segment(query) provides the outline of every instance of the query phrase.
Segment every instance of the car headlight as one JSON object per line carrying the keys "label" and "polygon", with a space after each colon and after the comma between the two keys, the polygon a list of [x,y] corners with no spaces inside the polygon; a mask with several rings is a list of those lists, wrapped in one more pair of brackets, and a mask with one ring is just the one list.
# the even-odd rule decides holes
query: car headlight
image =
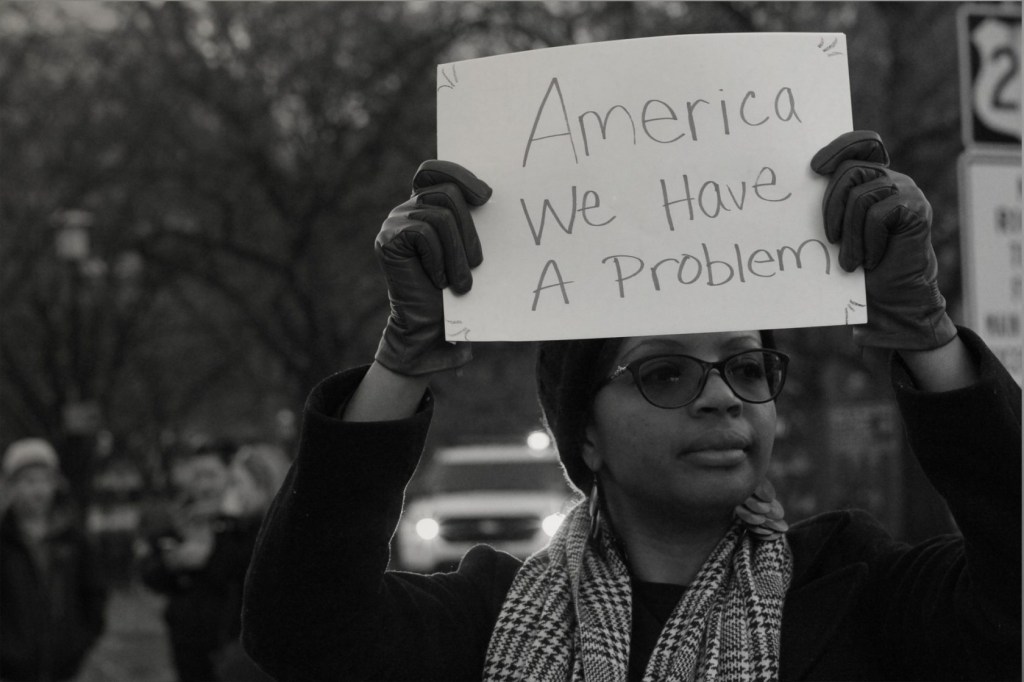
{"label": "car headlight", "polygon": [[418,536],[424,540],[433,540],[439,535],[440,527],[438,523],[435,519],[427,517],[419,520],[415,525],[415,530]]}
{"label": "car headlight", "polygon": [[553,537],[562,523],[565,517],[564,513],[554,513],[544,518],[542,522],[542,529],[547,536]]}

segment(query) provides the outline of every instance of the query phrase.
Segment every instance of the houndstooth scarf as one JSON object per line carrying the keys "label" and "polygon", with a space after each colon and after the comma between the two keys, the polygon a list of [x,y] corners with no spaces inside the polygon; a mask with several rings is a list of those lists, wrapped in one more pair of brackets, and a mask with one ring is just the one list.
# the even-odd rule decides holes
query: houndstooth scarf
{"label": "houndstooth scarf", "polygon": [[[631,577],[606,525],[602,524],[597,549],[588,541],[590,518],[586,503],[580,503],[571,512],[547,548],[530,557],[519,570],[505,600],[488,647],[483,678],[489,681],[556,681],[621,682],[627,679],[631,632]],[[738,522],[717,545],[668,619],[647,665],[644,682],[679,681],[766,681],[777,680],[782,603],[791,577],[792,559],[785,535],[769,541],[757,541]]]}

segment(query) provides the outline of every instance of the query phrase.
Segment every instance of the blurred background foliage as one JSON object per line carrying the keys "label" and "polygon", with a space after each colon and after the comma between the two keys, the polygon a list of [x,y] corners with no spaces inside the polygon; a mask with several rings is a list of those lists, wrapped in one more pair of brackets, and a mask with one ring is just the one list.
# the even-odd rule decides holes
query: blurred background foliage
{"label": "blurred background foliage", "polygon": [[[174,450],[211,436],[292,442],[305,396],[318,380],[339,369],[370,361],[387,313],[387,299],[371,248],[387,210],[407,197],[410,177],[420,161],[434,156],[436,64],[504,52],[603,40],[683,33],[765,31],[845,32],[848,42],[855,126],[880,132],[898,169],[914,177],[933,203],[943,290],[954,306],[959,299],[956,157],[960,151],[955,2],[616,2],[38,3],[0,3],[0,231],[2,335],[0,426],[3,444],[25,435],[47,435],[60,445],[76,490],[88,499],[93,474],[118,462],[137,467],[146,488],[160,487]],[[798,359],[782,403],[776,479],[795,517],[844,503],[872,507],[910,537],[943,526],[944,516],[900,442],[885,381],[867,371],[842,328],[784,331],[781,345]],[[478,344],[473,365],[436,381],[439,406],[431,443],[521,438],[538,424],[529,344]],[[878,452],[856,454],[864,485],[858,487],[842,464],[844,441],[864,428],[877,430]],[[909,508],[890,509],[892,492],[907,494]]]}

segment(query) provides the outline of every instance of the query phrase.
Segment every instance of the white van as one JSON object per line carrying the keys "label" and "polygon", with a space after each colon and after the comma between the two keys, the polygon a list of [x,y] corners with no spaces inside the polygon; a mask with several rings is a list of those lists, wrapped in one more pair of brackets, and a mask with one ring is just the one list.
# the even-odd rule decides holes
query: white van
{"label": "white van", "polygon": [[457,446],[438,449],[419,475],[422,485],[418,494],[410,496],[397,531],[395,564],[399,569],[420,572],[454,569],[465,552],[477,544],[487,544],[523,559],[544,547],[558,528],[574,496],[565,479],[555,451],[551,448],[537,449],[518,444]]}

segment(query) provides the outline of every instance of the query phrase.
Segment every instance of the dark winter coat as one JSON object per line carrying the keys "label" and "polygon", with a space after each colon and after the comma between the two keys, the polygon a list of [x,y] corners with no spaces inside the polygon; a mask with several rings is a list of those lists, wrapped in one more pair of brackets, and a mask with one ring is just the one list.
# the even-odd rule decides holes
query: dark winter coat
{"label": "dark winter coat", "polygon": [[48,569],[44,572],[31,555],[18,526],[15,510],[9,508],[0,521],[0,678],[7,682],[35,680],[66,680],[75,676],[87,654],[104,630],[107,592],[95,554],[76,515],[66,507],[58,507],[50,533],[44,540],[44,550],[48,555]]}
{"label": "dark winter coat", "polygon": [[[780,679],[789,680],[1017,679],[1020,675],[1021,535],[1021,391],[975,334],[960,332],[979,361],[983,379],[972,387],[933,395],[916,390],[904,369],[894,362],[893,384],[911,445],[932,482],[945,498],[964,536],[937,537],[914,547],[896,541],[866,513],[852,511],[829,512],[793,526],[788,535],[794,557],[794,574],[782,617]],[[429,396],[413,418],[387,423],[344,423],[333,417],[360,381],[361,371],[333,376],[315,389],[307,403],[298,458],[264,525],[249,574],[243,618],[243,640],[250,655],[280,680],[479,680],[489,638],[506,593],[521,562],[485,546],[470,550],[456,573],[427,576],[384,571],[389,559],[388,543],[401,513],[404,488],[416,465],[431,415]]]}
{"label": "dark winter coat", "polygon": [[140,577],[148,587],[167,596],[164,616],[168,626],[174,662],[181,680],[199,679],[208,682],[215,679],[218,656],[226,645],[239,637],[243,579],[248,566],[259,525],[259,520],[221,516],[212,520],[213,546],[205,565],[196,569],[172,569],[165,564],[157,547],[162,537],[182,539],[171,525],[148,521],[151,526],[146,533],[151,549],[139,562]]}

